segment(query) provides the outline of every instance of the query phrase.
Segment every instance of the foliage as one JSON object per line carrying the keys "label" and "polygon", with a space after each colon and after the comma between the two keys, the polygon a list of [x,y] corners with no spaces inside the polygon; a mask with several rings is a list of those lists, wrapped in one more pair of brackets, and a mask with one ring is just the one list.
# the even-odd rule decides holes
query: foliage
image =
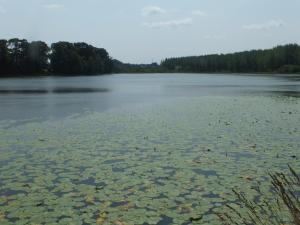
{"label": "foliage", "polygon": [[56,73],[67,74],[101,74],[110,73],[112,70],[112,63],[110,58],[108,54],[105,49],[96,48],[92,46],[85,43],[78,43],[58,42],[51,45],[52,52],[51,57],[52,72]]}
{"label": "foliage", "polygon": [[24,74],[46,74],[50,72],[56,74],[103,74],[112,72],[112,68],[113,66],[112,61],[105,49],[97,48],[85,43],[78,43],[60,42],[52,44],[50,49],[45,42],[39,41],[35,41],[30,43],[26,40],[16,38],[8,40],[0,40],[0,75],[6,75],[13,74],[17,75]]}
{"label": "foliage", "polygon": [[278,69],[278,72],[283,73],[300,73],[300,65],[285,65],[281,67]]}
{"label": "foliage", "polygon": [[255,50],[229,54],[222,54],[188,57],[174,58],[166,59],[161,63],[162,67],[171,72],[241,72],[239,73],[248,72],[266,72],[270,73],[272,72],[293,73],[300,72],[300,47],[296,43],[283,46],[278,46],[272,49],[264,50]]}
{"label": "foliage", "polygon": [[211,55],[173,58],[165,59],[159,66],[157,63],[147,64],[133,64],[123,63],[117,60],[112,60],[106,50],[102,48],[97,48],[82,42],[77,43],[59,42],[52,44],[50,49],[43,41],[38,41],[29,43],[27,40],[15,38],[8,40],[0,40],[0,75],[18,74],[45,74],[49,73],[60,74],[105,74],[113,72],[118,73],[152,73],[175,72],[238,72],[242,73],[247,72],[259,73],[257,72],[280,73],[300,73],[300,46],[293,44],[282,46],[267,50],[255,50],[229,54]]}
{"label": "foliage", "polygon": [[40,41],[34,42],[29,43],[26,39],[20,39],[14,38],[16,39],[4,40],[0,40],[0,74],[23,74],[42,73],[46,71],[49,65],[48,60],[49,49],[46,43]]}
{"label": "foliage", "polygon": [[113,61],[114,67],[114,72],[119,73],[159,73],[163,72],[161,67],[156,63],[148,64],[135,64],[123,63],[117,60],[115,60]]}

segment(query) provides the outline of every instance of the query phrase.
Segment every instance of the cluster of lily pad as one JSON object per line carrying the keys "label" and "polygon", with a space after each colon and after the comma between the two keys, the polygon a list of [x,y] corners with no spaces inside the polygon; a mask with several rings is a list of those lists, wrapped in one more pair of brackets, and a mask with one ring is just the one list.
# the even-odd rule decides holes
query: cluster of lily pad
{"label": "cluster of lily pad", "polygon": [[258,184],[263,189],[269,189],[267,171],[279,169],[286,170],[288,163],[299,171],[300,143],[300,100],[290,97],[245,97],[215,97],[181,98],[149,104],[141,104],[113,109],[101,113],[91,112],[62,119],[58,121],[30,122],[15,126],[15,121],[1,121],[0,126],[0,224],[105,224],[128,225],[133,224],[148,225],[157,224],[161,225],[174,224],[220,224],[215,212],[221,212],[224,204],[237,201],[231,190],[237,187],[259,201],[255,188]]}

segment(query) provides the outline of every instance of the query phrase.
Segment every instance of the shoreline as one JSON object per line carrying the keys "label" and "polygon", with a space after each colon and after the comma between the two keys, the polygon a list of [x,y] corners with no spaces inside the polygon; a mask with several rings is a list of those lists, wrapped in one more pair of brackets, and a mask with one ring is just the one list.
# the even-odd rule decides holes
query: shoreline
{"label": "shoreline", "polygon": [[0,79],[15,78],[35,78],[62,77],[90,77],[116,75],[129,74],[134,75],[165,74],[185,74],[214,75],[233,75],[244,76],[242,75],[249,76],[265,76],[276,77],[280,76],[291,77],[300,77],[300,73],[287,73],[255,72],[212,72],[214,73],[208,72],[200,72],[202,73],[196,72],[158,72],[154,73],[146,72],[124,72],[120,73],[98,74],[75,74],[71,75],[63,74],[36,74],[14,75],[0,75]]}

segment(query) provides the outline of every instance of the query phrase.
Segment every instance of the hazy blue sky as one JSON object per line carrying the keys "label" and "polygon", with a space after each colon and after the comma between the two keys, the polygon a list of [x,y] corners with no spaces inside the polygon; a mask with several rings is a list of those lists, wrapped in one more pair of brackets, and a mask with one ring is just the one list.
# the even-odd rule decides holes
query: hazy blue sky
{"label": "hazy blue sky", "polygon": [[112,57],[128,62],[137,62],[135,63],[158,61],[166,57],[207,54],[214,53],[224,53],[250,49],[267,48],[280,44],[300,42],[300,0],[0,0],[0,38],[7,38],[18,37],[30,40],[43,40],[49,43],[61,40],[72,41],[84,41],[99,47],[103,47],[107,49]]}

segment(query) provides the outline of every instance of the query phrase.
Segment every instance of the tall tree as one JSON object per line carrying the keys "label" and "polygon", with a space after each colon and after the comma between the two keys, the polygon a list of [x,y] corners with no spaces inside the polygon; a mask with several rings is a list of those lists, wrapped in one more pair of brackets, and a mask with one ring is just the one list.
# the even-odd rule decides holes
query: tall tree
{"label": "tall tree", "polygon": [[110,73],[112,70],[112,61],[105,49],[97,48],[94,47],[85,43],[78,43],[58,42],[51,45],[52,52],[51,57],[51,63],[52,69],[54,73],[69,74],[99,74]]}
{"label": "tall tree", "polygon": [[6,74],[10,73],[11,67],[10,69],[11,64],[11,60],[9,52],[7,45],[8,44],[7,40],[0,40],[0,74]]}
{"label": "tall tree", "polygon": [[49,67],[49,52],[50,50],[48,46],[45,42],[39,41],[34,41],[36,42],[31,42],[28,49],[28,61],[29,59],[28,66],[28,72],[35,73],[44,73],[48,71]]}
{"label": "tall tree", "polygon": [[53,73],[70,74],[80,74],[82,71],[82,64],[81,59],[76,50],[73,44],[66,42],[59,42],[51,45],[52,54],[51,55],[51,65]]}
{"label": "tall tree", "polygon": [[12,65],[11,64],[12,73],[24,73],[27,71],[28,53],[29,44],[27,40],[23,39],[13,38],[15,39],[11,39],[8,41],[8,45],[9,53],[11,57],[11,61]]}

